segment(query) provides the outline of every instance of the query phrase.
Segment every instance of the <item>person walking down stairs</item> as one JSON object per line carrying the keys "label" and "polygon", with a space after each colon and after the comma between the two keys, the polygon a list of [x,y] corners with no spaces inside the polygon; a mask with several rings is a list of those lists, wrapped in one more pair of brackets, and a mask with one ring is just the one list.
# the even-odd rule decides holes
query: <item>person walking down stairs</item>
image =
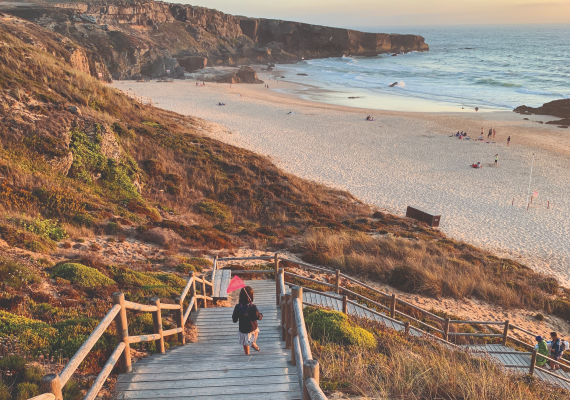
{"label": "person walking down stairs", "polygon": [[238,336],[239,340],[239,344],[243,345],[244,351],[247,356],[250,351],[249,346],[253,347],[256,351],[260,351],[260,349],[256,343],[259,332],[258,323],[256,322],[263,318],[263,314],[259,312],[256,305],[253,304],[254,292],[250,286],[241,289],[239,297],[239,303],[235,306],[232,318],[234,323],[239,322],[239,331]]}

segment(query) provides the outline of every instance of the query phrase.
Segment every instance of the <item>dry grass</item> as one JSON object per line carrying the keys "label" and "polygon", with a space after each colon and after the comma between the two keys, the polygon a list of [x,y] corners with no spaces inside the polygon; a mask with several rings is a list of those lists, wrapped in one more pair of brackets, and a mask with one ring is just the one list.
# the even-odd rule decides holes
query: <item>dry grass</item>
{"label": "dry grass", "polygon": [[560,288],[556,279],[534,271],[523,265],[511,260],[498,258],[471,245],[447,239],[424,240],[408,239],[387,236],[374,238],[367,234],[358,232],[335,232],[324,230],[309,230],[303,237],[298,246],[298,250],[302,252],[304,260],[327,266],[334,269],[340,269],[347,274],[364,277],[391,285],[403,291],[437,297],[450,297],[459,299],[471,296],[506,307],[524,307],[544,310],[567,318],[568,314],[567,293]]}
{"label": "dry grass", "polygon": [[360,321],[361,325],[375,334],[378,344],[376,349],[368,350],[357,347],[349,347],[330,342],[312,343],[313,353],[321,365],[321,385],[328,391],[338,391],[378,399],[427,399],[497,400],[539,400],[570,399],[570,393],[553,387],[524,375],[507,373],[487,359],[474,358],[462,351],[454,351],[446,349],[428,340],[406,337],[401,334],[386,330],[382,325],[370,322]]}

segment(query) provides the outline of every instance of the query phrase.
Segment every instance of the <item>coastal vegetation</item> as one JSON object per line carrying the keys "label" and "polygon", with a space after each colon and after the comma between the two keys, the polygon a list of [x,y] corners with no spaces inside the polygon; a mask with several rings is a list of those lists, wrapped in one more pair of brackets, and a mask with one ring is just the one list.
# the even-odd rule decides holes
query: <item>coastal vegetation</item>
{"label": "coastal vegetation", "polygon": [[[441,232],[410,220],[372,210],[347,192],[336,190],[284,173],[266,158],[207,137],[208,123],[142,104],[71,67],[70,54],[62,38],[35,25],[4,19],[0,21],[0,138],[0,237],[15,251],[1,250],[0,265],[0,336],[11,354],[1,360],[0,369],[16,372],[1,375],[0,398],[26,398],[37,393],[41,368],[50,368],[52,358],[63,361],[71,357],[110,308],[112,292],[123,291],[127,300],[144,303],[156,295],[167,303],[180,294],[189,271],[200,272],[213,266],[207,257],[217,254],[230,254],[241,246],[272,250],[290,249],[302,255],[303,260],[392,285],[404,291],[438,297],[462,298],[471,296],[508,307],[522,306],[570,318],[570,301],[555,279],[540,274],[512,260],[498,258],[475,247],[446,238]],[[448,392],[447,398],[461,398],[460,393],[475,394],[492,378],[497,380],[489,393],[476,398],[553,398],[547,388],[502,374],[494,366],[431,346],[428,342],[398,336],[374,327],[359,325],[342,315],[306,310],[327,383],[331,389],[361,385],[368,395],[381,393],[382,382],[399,381],[390,394],[432,398]],[[124,263],[110,262],[108,249],[93,241],[86,247],[84,239],[102,236],[111,244],[139,240],[166,251],[159,257],[147,254]],[[80,367],[82,377],[97,372],[117,345],[113,324]],[[151,315],[135,313],[128,329],[135,335],[153,332]],[[66,398],[75,399],[88,382],[80,379],[66,386]],[[166,330],[175,326],[171,312],[164,311],[162,323]],[[147,353],[156,350],[153,343],[132,345],[134,349]],[[383,360],[387,371],[367,367]],[[356,378],[349,383],[349,365],[355,366]],[[177,336],[171,336],[168,346],[177,345]]]}
{"label": "coastal vegetation", "polygon": [[[342,392],[347,394],[380,399],[398,398],[423,399],[474,399],[487,400],[500,399],[519,400],[570,399],[569,393],[522,374],[511,374],[485,358],[477,358],[462,350],[448,349],[427,339],[410,336],[387,329],[383,324],[368,320],[349,317],[351,323],[374,338],[375,343],[373,347],[354,345],[335,335],[315,335],[314,329],[311,333],[311,346],[314,357],[318,359],[321,366],[321,385],[327,392]],[[320,310],[321,318],[333,319],[336,312]]]}

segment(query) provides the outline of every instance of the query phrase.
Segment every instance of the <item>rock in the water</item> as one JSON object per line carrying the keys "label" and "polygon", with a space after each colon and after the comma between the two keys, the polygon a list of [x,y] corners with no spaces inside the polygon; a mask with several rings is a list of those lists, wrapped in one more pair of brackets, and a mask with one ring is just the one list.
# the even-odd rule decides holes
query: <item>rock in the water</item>
{"label": "rock in the water", "polygon": [[305,73],[297,73],[298,76],[309,76]]}

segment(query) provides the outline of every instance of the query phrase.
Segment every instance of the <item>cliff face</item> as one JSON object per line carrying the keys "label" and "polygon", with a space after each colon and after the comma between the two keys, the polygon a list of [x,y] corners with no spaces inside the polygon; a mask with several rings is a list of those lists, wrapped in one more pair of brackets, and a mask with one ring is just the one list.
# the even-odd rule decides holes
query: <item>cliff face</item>
{"label": "cliff face", "polygon": [[[181,64],[187,68],[195,63],[187,61],[195,57],[205,57],[208,65],[236,65],[252,63],[293,62],[303,59],[341,56],[345,54],[358,55],[375,55],[392,52],[428,51],[429,47],[421,36],[372,33],[286,21],[266,19],[255,19],[231,15],[207,8],[152,1],[135,1],[128,2],[98,3],[44,3],[5,11],[13,13],[71,38],[100,56],[115,79],[168,75],[165,71],[174,71],[182,77]],[[77,59],[78,64],[85,64],[82,60]],[[96,76],[101,72],[90,72]]]}

